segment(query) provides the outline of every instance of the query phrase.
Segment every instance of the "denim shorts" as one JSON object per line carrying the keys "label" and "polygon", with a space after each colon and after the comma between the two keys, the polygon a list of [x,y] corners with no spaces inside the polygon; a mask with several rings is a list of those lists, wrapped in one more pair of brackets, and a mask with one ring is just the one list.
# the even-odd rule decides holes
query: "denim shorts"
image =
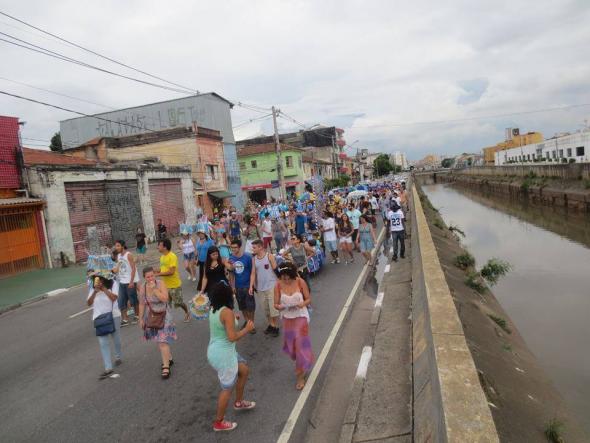
{"label": "denim shorts", "polygon": [[144,245],[145,246],[138,247],[136,248],[136,252],[139,254],[145,254],[147,249],[148,248]]}
{"label": "denim shorts", "polygon": [[236,288],[236,299],[238,303],[239,311],[245,311],[254,312],[256,307],[256,303],[254,295],[249,295],[249,288]]}
{"label": "denim shorts", "polygon": [[192,252],[188,254],[183,254],[185,260],[190,261],[195,259],[195,252]]}
{"label": "denim shorts", "polygon": [[118,305],[120,310],[126,309],[129,301],[133,307],[138,304],[138,300],[137,296],[136,287],[129,288],[127,283],[120,283],[118,293]]}
{"label": "denim shorts", "polygon": [[217,370],[219,382],[222,390],[230,390],[234,387],[238,377],[238,365],[242,363],[246,364],[246,360],[239,354],[237,354],[237,362],[239,363],[235,367],[220,369]]}
{"label": "denim shorts", "polygon": [[329,241],[324,241],[326,253],[327,252],[335,252],[338,250],[337,245],[337,241],[335,240],[331,240]]}

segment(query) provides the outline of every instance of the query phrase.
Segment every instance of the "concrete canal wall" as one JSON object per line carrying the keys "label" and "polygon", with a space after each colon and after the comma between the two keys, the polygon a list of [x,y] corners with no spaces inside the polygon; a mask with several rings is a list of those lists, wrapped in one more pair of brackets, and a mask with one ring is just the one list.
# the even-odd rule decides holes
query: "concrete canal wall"
{"label": "concrete canal wall", "polygon": [[413,186],[413,199],[411,219],[412,227],[411,245],[412,249],[412,330],[414,419],[413,433],[415,442],[499,442],[498,436],[484,392],[481,387],[475,365],[465,339],[464,332],[442,269],[417,191]]}

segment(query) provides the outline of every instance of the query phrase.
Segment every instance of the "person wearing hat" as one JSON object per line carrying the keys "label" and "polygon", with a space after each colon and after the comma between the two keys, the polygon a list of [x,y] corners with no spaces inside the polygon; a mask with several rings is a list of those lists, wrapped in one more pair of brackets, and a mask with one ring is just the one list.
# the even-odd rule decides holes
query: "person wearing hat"
{"label": "person wearing hat", "polygon": [[188,275],[189,280],[196,281],[196,247],[194,239],[190,235],[187,231],[182,231],[182,240],[177,240],[178,247],[182,250],[184,261],[184,266],[186,271]]}
{"label": "person wearing hat", "polygon": [[109,339],[112,340],[114,347],[114,365],[118,366],[122,363],[121,356],[121,341],[120,337],[121,317],[121,313],[117,301],[118,284],[114,280],[112,274],[107,272],[93,272],[89,275],[92,285],[87,298],[87,305],[92,307],[92,321],[96,320],[99,316],[112,313],[113,328],[113,332],[103,335],[97,336],[104,365],[104,371],[99,375],[99,379],[105,379],[113,374],[113,364]]}

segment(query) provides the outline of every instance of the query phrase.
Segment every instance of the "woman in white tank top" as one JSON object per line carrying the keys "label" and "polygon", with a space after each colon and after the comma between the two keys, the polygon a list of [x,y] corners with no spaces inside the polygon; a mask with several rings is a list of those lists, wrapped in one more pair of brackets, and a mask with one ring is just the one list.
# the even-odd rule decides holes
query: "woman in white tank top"
{"label": "woman in white tank top", "polygon": [[177,241],[179,247],[182,251],[184,259],[184,267],[188,275],[189,280],[196,281],[196,246],[193,238],[186,232],[182,232],[182,239]]}

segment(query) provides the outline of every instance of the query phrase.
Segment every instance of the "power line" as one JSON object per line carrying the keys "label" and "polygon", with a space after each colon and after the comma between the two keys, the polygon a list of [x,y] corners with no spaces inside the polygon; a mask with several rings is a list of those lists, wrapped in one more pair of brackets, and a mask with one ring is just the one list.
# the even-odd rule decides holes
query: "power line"
{"label": "power line", "polygon": [[84,67],[95,70],[115,76],[147,85],[183,94],[187,94],[191,92],[155,83],[129,76],[95,66],[67,56],[62,54],[34,44],[10,35],[2,32],[0,34],[6,36],[24,44],[20,44],[6,39],[0,39],[0,41],[35,52],[54,58]]}
{"label": "power line", "polygon": [[187,87],[182,85],[165,79],[129,65],[104,55],[75,43],[57,35],[26,22],[25,21],[10,15],[4,12],[0,11],[0,15],[2,15],[43,33],[77,48],[109,61],[116,64],[140,73],[150,77],[187,90],[190,94],[199,94],[199,91],[193,88]]}

